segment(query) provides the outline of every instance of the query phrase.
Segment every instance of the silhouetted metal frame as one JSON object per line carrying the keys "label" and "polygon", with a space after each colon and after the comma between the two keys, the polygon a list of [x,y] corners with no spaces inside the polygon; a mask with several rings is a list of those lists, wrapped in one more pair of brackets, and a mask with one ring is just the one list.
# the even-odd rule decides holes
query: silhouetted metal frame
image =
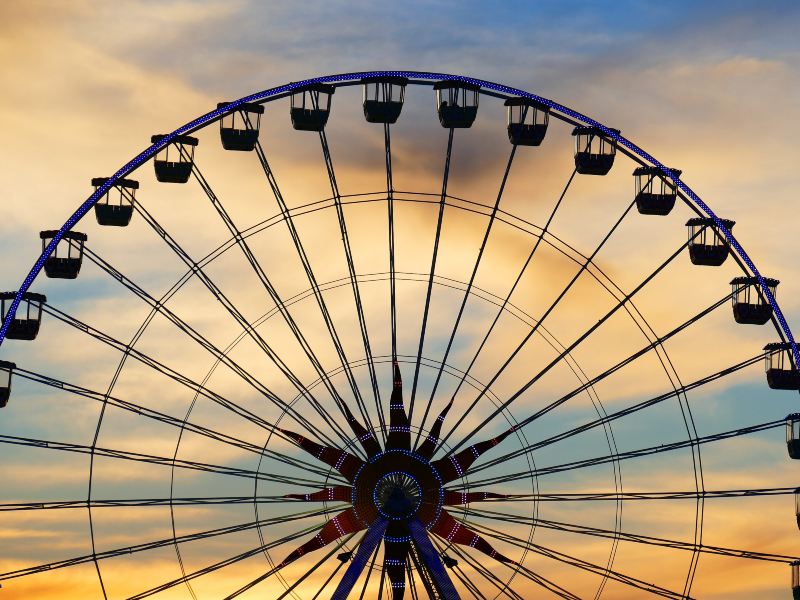
{"label": "silhouetted metal frame", "polygon": [[58,231],[34,264],[19,289],[0,330],[0,346],[4,341],[8,328],[25,293],[43,268],[45,261],[53,252],[65,233],[71,230],[74,226],[118,180],[124,178],[172,142],[175,137],[189,134],[219,120],[225,115],[236,111],[240,105],[250,103],[261,103],[289,96],[293,90],[316,83],[322,83],[339,86],[360,84],[361,78],[377,76],[397,76],[409,78],[409,84],[430,85],[437,81],[448,79],[480,86],[482,94],[504,99],[513,96],[525,97],[548,106],[553,116],[569,123],[579,123],[599,128],[606,137],[613,139],[623,148],[628,150],[638,162],[656,167],[682,191],[681,196],[695,205],[700,212],[711,218],[730,246],[750,272],[758,281],[764,296],[772,306],[779,325],[779,334],[790,343],[796,364],[800,364],[800,349],[778,304],[752,260],[730,231],[713,211],[696,193],[671,170],[636,144],[599,122],[579,112],[541,96],[502,84],[470,77],[440,73],[408,71],[367,71],[316,77],[275,87],[240,98],[224,107],[213,110],[185,124],[147,148],[115,172],[107,181],[88,197]]}
{"label": "silhouetted metal frame", "polygon": [[295,88],[317,82],[330,83],[336,85],[355,85],[363,77],[371,75],[398,75],[410,77],[412,84],[430,85],[431,80],[452,79],[480,85],[484,94],[504,98],[504,94],[528,97],[551,107],[556,117],[566,122],[573,123],[579,122],[597,127],[608,137],[615,140],[624,148],[623,152],[637,162],[648,161],[676,184],[683,200],[698,214],[704,213],[712,219],[735,253],[734,259],[746,273],[750,271],[761,287],[760,293],[772,305],[778,332],[782,339],[789,342],[796,361],[800,365],[800,353],[791,331],[775,299],[766,285],[764,279],[743,249],[722,222],[702,200],[671,171],[643,150],[614,131],[579,113],[546,99],[505,86],[471,78],[432,73],[392,72],[372,72],[328,76],[311,79],[274,88],[246,97],[200,117],[178,129],[144,151],[124,166],[80,206],[53,238],[32,268],[19,290],[8,313],[8,317],[0,328],[0,345],[3,341],[23,295],[27,291],[42,268],[45,260],[54,251],[60,240],[116,182],[146,162],[177,136],[188,134],[218,120],[224,115],[235,111],[239,105],[249,102],[266,102],[289,95]]}

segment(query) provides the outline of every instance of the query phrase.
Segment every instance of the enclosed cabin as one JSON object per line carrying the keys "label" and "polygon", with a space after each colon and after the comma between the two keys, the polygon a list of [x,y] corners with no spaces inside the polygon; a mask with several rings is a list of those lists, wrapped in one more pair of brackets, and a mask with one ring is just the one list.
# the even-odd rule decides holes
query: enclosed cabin
{"label": "enclosed cabin", "polygon": [[[188,135],[177,135],[156,154],[154,161],[155,174],[158,181],[170,183],[187,183],[192,172],[195,148],[198,144],[198,139]],[[155,144],[168,137],[164,135],[152,135],[151,142]]]}
{"label": "enclosed cabin", "polygon": [[[759,281],[756,277],[738,277],[731,280],[732,292],[733,312],[736,323],[762,325],[768,322],[772,316],[773,308],[760,286]],[[771,278],[763,278],[770,293],[774,299],[779,281]]]}
{"label": "enclosed cabin", "polygon": [[6,407],[11,394],[11,382],[13,369],[16,369],[16,365],[13,363],[5,361],[0,361],[0,408]]}
{"label": "enclosed cabin", "polygon": [[[608,138],[606,133],[598,127],[584,126],[574,127],[572,134],[576,139],[575,152],[575,167],[578,174],[599,175],[605,175],[609,172],[613,165],[617,149],[617,141],[613,138]],[[619,136],[620,129],[608,129]]]}
{"label": "enclosed cabin", "polygon": [[789,457],[796,460],[800,459],[800,413],[792,413],[786,417],[786,438]]}
{"label": "enclosed cabin", "polygon": [[[66,231],[52,253],[45,259],[44,268],[47,278],[74,279],[78,276],[82,263],[85,243],[87,239],[86,234],[73,231]],[[54,230],[40,232],[43,252],[59,232]]]}
{"label": "enclosed cabin", "polygon": [[[262,104],[244,103],[237,106],[236,109],[223,115],[220,120],[220,131],[221,141],[224,149],[234,151],[254,151],[259,136],[261,115],[265,112]],[[222,109],[230,105],[227,101],[217,104],[217,109]]]}
{"label": "enclosed cabin", "polygon": [[439,121],[444,128],[469,128],[474,122],[477,115],[480,86],[457,80],[442,80],[433,85],[436,95],[436,102]]}
{"label": "enclosed cabin", "polygon": [[[720,231],[716,222],[710,218],[692,218],[687,221],[686,225],[688,229],[688,249],[691,262],[696,265],[719,266],[723,264],[729,255],[729,246],[725,237]],[[729,232],[736,222],[726,219],[719,220]]]}
{"label": "enclosed cabin", "polygon": [[[635,200],[639,214],[664,216],[669,214],[674,207],[677,195],[676,185],[666,177],[660,168],[652,166],[645,166],[634,169],[633,174],[635,181]],[[670,169],[676,178],[682,174],[682,170]]]}
{"label": "enclosed cabin", "polygon": [[332,95],[335,91],[335,86],[319,83],[315,83],[294,90],[291,96],[291,107],[290,112],[292,124],[295,130],[319,132],[323,130],[328,120],[330,113]]}
{"label": "enclosed cabin", "polygon": [[367,122],[390,124],[395,123],[399,117],[404,103],[405,90],[408,83],[408,78],[397,76],[377,76],[362,78],[363,110]]}
{"label": "enclosed cabin", "polygon": [[[29,292],[25,292],[7,331],[6,339],[29,340],[34,340],[38,334],[41,322],[42,310],[42,304],[46,302],[46,295]],[[0,308],[4,323],[9,313],[17,292],[0,293]]]}
{"label": "enclosed cabin", "polygon": [[545,136],[549,122],[549,107],[534,100],[523,97],[513,97],[506,100],[504,104],[507,108],[507,130],[510,143],[525,146],[540,146]]}
{"label": "enclosed cabin", "polygon": [[790,342],[769,343],[764,347],[765,357],[765,368],[768,385],[771,389],[782,390],[800,390],[800,373],[793,352]]}
{"label": "enclosed cabin", "polygon": [[[139,187],[138,181],[126,179],[117,179],[114,183],[98,201],[94,206],[96,219],[99,225],[124,227],[130,223],[132,217],[136,191]],[[106,184],[109,179],[99,177],[91,179],[91,183],[96,190]]]}
{"label": "enclosed cabin", "polygon": [[797,525],[800,530],[800,488],[796,488],[794,492],[795,510]]}
{"label": "enclosed cabin", "polygon": [[800,600],[800,561],[794,561],[790,564],[791,568],[791,578],[792,586],[793,600]]}

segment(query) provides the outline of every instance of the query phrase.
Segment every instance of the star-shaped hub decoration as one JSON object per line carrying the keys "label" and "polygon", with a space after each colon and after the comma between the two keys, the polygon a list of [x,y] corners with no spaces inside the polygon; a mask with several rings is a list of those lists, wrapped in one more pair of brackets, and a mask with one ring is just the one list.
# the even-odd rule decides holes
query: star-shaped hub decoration
{"label": "star-shaped hub decoration", "polygon": [[443,598],[459,598],[428,536],[432,534],[450,542],[471,547],[503,563],[514,562],[496,551],[487,541],[449,513],[445,507],[506,496],[488,492],[454,492],[445,490],[444,485],[461,477],[480,456],[513,432],[513,428],[492,439],[477,443],[459,452],[438,460],[431,460],[439,444],[441,428],[452,403],[448,404],[436,420],[425,440],[412,452],[410,426],[403,399],[402,381],[399,367],[395,361],[393,367],[393,388],[390,400],[390,420],[384,449],[374,434],[358,422],[346,406],[342,406],[349,424],[367,456],[366,461],[342,449],[320,445],[288,430],[280,430],[308,453],[336,470],[348,481],[349,485],[335,486],[305,494],[291,494],[286,497],[309,502],[332,501],[348,502],[351,506],[326,522],[317,535],[291,552],[279,566],[285,566],[308,553],[321,548],[346,535],[367,530],[354,559],[332,598],[345,598],[380,541],[384,543],[384,567],[391,584],[393,600],[403,599],[405,588],[406,562],[413,551],[426,571],[425,575]]}

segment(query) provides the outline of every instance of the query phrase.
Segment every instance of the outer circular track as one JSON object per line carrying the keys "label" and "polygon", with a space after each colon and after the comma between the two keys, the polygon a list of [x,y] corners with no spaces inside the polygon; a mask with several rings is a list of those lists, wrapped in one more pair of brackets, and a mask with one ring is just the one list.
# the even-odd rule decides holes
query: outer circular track
{"label": "outer circular track", "polygon": [[292,82],[248,95],[190,121],[151,145],[123,166],[101,186],[85,200],[59,230],[34,264],[19,289],[9,311],[8,316],[0,327],[0,347],[5,339],[7,331],[25,292],[27,292],[44,265],[45,260],[53,253],[64,234],[70,230],[118,180],[124,178],[150,159],[177,136],[191,133],[217,120],[246,103],[263,103],[287,96],[294,90],[315,83],[323,83],[341,86],[358,84],[364,77],[387,76],[397,76],[409,78],[411,84],[431,85],[435,81],[446,79],[455,80],[479,86],[482,94],[505,98],[512,96],[522,96],[549,106],[555,117],[570,123],[580,123],[599,128],[608,137],[615,139],[629,156],[641,164],[656,167],[678,187],[684,199],[691,202],[698,214],[704,214],[712,219],[729,243],[743,269],[750,272],[758,281],[765,297],[773,307],[774,315],[780,326],[779,335],[791,344],[796,363],[800,365],[800,351],[789,326],[776,300],[768,287],[764,278],[746,252],[723,222],[703,200],[675,173],[654,157],[613,129],[579,112],[551,100],[529,92],[501,84],[471,77],[441,73],[406,71],[364,71],[323,76]]}

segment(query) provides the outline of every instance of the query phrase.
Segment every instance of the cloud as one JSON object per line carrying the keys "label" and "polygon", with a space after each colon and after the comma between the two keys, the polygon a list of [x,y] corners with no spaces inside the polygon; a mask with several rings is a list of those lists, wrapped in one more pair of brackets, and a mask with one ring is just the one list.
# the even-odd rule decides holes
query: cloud
{"label": "cloud", "polygon": [[[23,277],[39,249],[38,230],[55,226],[90,192],[89,178],[108,174],[146,145],[149,134],[167,131],[229,98],[305,76],[378,67],[405,67],[467,73],[532,89],[613,125],[667,163],[684,169],[686,180],[722,215],[737,219],[735,233],[765,272],[783,278],[778,296],[791,322],[798,320],[794,163],[798,77],[791,3],[771,2],[769,10],[729,4],[665,9],[629,3],[610,8],[510,5],[489,13],[482,5],[433,2],[385,8],[369,4],[291,3],[128,2],[98,7],[90,3],[28,3],[4,7],[0,26],[3,96],[0,101],[6,205],[0,209],[0,275],[11,289]],[[465,286],[444,278],[468,281],[486,220],[469,212],[466,201],[446,210],[418,401],[426,400],[444,351]],[[534,241],[519,219],[504,216],[493,232],[475,282],[483,299],[470,300],[448,361],[465,369]],[[513,314],[505,315],[471,374],[484,385],[568,281],[578,266],[544,244],[512,298]],[[500,207],[538,225],[543,225],[573,166],[570,128],[553,122],[543,147],[518,151]],[[411,87],[401,120],[393,130],[395,185],[405,191],[440,192],[446,134],[436,121],[431,90]],[[286,100],[267,107],[261,139],[290,208],[327,197],[331,191],[316,135],[291,131]],[[2,357],[104,392],[120,356],[47,318],[37,344],[4,343]],[[470,201],[493,203],[509,151],[502,107],[484,97],[474,129],[457,132],[449,192]],[[558,237],[588,255],[631,199],[631,165],[621,158],[607,179],[577,178],[551,227]],[[363,122],[357,88],[338,90],[328,132],[342,193],[384,190],[382,131]],[[350,359],[364,354],[334,209],[294,217]],[[99,405],[20,382],[2,420],[4,433],[84,443],[93,435]],[[750,356],[775,335],[769,328],[734,327],[727,305],[666,347],[684,383]],[[341,366],[283,223],[272,218],[272,226],[248,239],[284,299],[306,294],[290,306],[326,371]],[[221,152],[214,127],[199,134],[198,162],[240,229],[272,217],[278,208],[253,157]],[[79,226],[89,232],[91,247],[157,297],[187,271],[139,217],[125,230],[96,227],[90,214]],[[756,367],[689,396],[701,435],[779,417],[792,410],[792,394],[768,394]],[[627,292],[684,240],[685,209],[663,220],[630,214],[596,261]],[[36,281],[56,306],[128,342],[148,308],[88,264],[77,282]],[[231,237],[197,187],[157,185],[148,166],[139,172],[141,201],[197,260]],[[692,269],[684,255],[634,300],[659,335],[723,295],[736,268]],[[319,379],[238,248],[233,247],[206,268],[249,320],[272,314],[258,329],[306,385]],[[791,511],[784,498],[708,503],[708,542],[796,553]],[[788,478],[782,441],[768,436],[703,447],[709,487],[767,487]],[[2,470],[13,498],[66,497],[85,493],[86,463],[40,459],[41,452],[8,454]],[[702,557],[695,595],[767,597],[785,577],[785,567]],[[429,266],[437,207],[409,193],[396,202],[398,270],[419,273]],[[586,273],[545,324],[551,340],[567,346],[614,304],[613,298]],[[347,205],[348,230],[361,274],[388,271],[385,203]],[[194,394],[130,360],[115,390],[121,398],[183,417]],[[198,381],[207,375],[214,359],[159,316],[137,346]],[[572,354],[589,378],[647,343],[630,319],[614,318]],[[670,389],[664,370],[652,356],[633,364],[594,390],[609,412]],[[242,330],[194,279],[167,304],[222,349]],[[101,439],[128,449],[169,454],[177,430],[114,410],[101,428]],[[407,386],[415,363],[426,278],[406,274],[398,285],[399,338]],[[673,402],[643,417],[613,425],[621,447],[636,448],[685,434],[679,407]],[[161,495],[169,470],[107,461],[98,468],[103,493],[126,497],[148,490]],[[5,585],[9,597],[95,597],[98,593],[93,567],[59,571],[57,589],[35,578]],[[687,489],[690,465],[684,456],[623,467],[625,489]],[[76,511],[75,523],[61,513],[8,525],[4,533],[43,542],[31,547],[31,563],[65,527],[85,546],[85,513]],[[667,585],[685,571],[686,557],[623,546],[616,566]],[[380,275],[365,275],[360,285],[374,353],[389,354],[387,281]],[[536,336],[491,390],[501,400],[531,378],[558,352]],[[114,593],[135,593],[130,581],[177,576],[174,553],[109,567]],[[693,512],[661,502],[657,512],[626,506],[623,523],[652,534],[682,532]],[[561,365],[514,402],[517,419],[578,386],[581,379]],[[251,341],[232,347],[231,356],[288,402],[298,392]],[[597,417],[591,397],[583,394],[526,431],[531,442]],[[270,421],[281,414],[227,368],[211,374],[208,385]],[[259,444],[265,431],[200,399],[191,420]],[[535,455],[540,466],[608,452],[608,442],[600,430]],[[205,461],[250,466],[255,456],[187,435],[179,455]],[[147,510],[120,513],[132,527],[107,526],[103,541],[124,544],[150,536]],[[606,467],[552,478],[549,489],[606,489],[612,481]],[[529,565],[590,594],[598,581],[533,557]],[[265,565],[259,560],[203,583],[207,593],[227,592]],[[179,490],[205,495],[242,482],[181,473]],[[608,543],[552,536],[557,547],[603,562]],[[192,554],[195,564],[253,539],[241,538]],[[576,506],[545,508],[578,520],[608,516]],[[448,368],[431,409],[438,410],[458,381]],[[495,405],[484,398],[459,431],[477,426]],[[477,391],[465,385],[457,398],[463,411]],[[186,517],[188,523],[222,517],[212,509]],[[608,597],[636,597],[633,591],[612,584]],[[332,381],[355,406],[341,372]],[[389,379],[385,362],[377,369],[382,394]],[[356,367],[356,377],[369,389],[365,368]],[[312,390],[325,403],[329,394],[318,384]],[[319,426],[306,401],[296,403]],[[0,571],[26,565],[6,562]]]}

